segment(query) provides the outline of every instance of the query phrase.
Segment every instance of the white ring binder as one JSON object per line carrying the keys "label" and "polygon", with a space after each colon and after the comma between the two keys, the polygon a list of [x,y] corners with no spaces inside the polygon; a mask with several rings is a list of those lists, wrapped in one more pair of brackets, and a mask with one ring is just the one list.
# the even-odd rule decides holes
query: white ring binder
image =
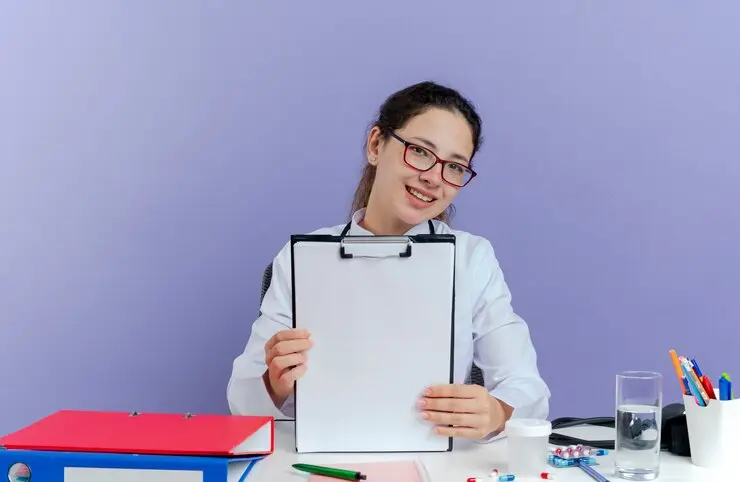
{"label": "white ring binder", "polygon": [[8,470],[8,478],[9,482],[30,482],[31,478],[31,471],[30,467],[26,464],[21,462],[16,462],[11,465]]}

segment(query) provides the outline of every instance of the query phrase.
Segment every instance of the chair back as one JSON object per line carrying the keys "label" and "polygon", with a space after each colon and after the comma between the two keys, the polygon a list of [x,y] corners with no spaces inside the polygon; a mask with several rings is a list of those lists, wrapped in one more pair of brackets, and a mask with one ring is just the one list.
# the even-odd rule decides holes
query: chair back
{"label": "chair back", "polygon": [[260,302],[261,304],[267,291],[271,283],[272,273],[272,263],[268,264],[263,273],[260,298]]}

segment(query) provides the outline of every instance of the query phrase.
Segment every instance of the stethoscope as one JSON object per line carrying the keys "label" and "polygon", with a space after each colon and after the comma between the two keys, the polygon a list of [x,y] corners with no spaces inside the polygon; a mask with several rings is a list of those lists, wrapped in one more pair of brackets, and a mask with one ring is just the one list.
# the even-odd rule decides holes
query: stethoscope
{"label": "stethoscope", "polygon": [[[340,235],[341,238],[344,238],[348,233],[350,229],[352,222],[351,220],[344,228]],[[435,234],[435,228],[433,222],[430,220],[428,220],[428,223],[430,234]]]}

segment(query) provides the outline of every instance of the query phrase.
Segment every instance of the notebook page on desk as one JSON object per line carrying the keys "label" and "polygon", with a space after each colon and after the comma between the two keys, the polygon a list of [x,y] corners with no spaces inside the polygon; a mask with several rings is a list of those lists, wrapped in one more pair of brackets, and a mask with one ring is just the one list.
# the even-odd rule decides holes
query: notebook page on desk
{"label": "notebook page on desk", "polygon": [[442,451],[451,449],[451,440],[432,433],[432,425],[421,418],[416,404],[425,386],[451,383],[453,371],[455,237],[438,235],[421,237],[422,242],[412,242],[410,256],[398,256],[406,250],[406,237],[401,243],[384,245],[378,236],[364,245],[352,239],[346,247],[353,257],[346,259],[339,256],[340,244],[336,239],[310,237],[293,243],[294,327],[309,329],[315,344],[308,354],[307,372],[296,384],[296,449],[300,452],[369,452]]}
{"label": "notebook page on desk", "polygon": [[[367,476],[364,482],[427,482],[427,479],[421,471],[418,464],[411,461],[390,461],[386,462],[331,465],[331,467],[335,468],[358,471]],[[311,475],[308,482],[337,482],[339,479],[318,475]]]}

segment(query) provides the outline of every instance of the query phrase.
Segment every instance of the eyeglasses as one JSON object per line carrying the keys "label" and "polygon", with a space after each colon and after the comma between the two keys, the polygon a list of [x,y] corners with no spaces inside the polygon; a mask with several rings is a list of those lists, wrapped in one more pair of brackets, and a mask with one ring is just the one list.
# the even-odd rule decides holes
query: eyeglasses
{"label": "eyeglasses", "polygon": [[430,170],[439,163],[443,165],[442,174],[442,179],[447,183],[455,187],[464,187],[478,174],[470,168],[460,163],[441,159],[433,152],[428,148],[406,141],[393,132],[389,134],[405,146],[403,157],[405,163],[412,168],[418,171],[423,172]]}

